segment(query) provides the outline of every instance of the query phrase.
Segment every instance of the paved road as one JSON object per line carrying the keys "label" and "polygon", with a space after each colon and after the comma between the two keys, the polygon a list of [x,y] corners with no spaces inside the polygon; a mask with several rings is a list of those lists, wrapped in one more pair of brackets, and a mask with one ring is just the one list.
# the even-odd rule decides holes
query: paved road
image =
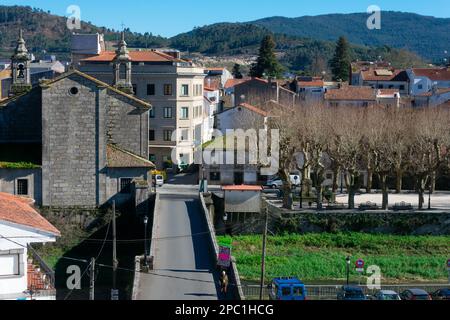
{"label": "paved road", "polygon": [[[213,265],[205,233],[207,229],[201,218],[197,187],[177,186],[166,186],[157,190],[160,194],[160,202],[155,212],[159,215],[158,220],[157,239],[154,243],[156,249],[155,270],[149,275],[141,274],[137,299],[142,300],[217,300],[218,296],[216,284],[218,280],[218,276],[214,271]],[[199,233],[202,235],[192,236]]]}

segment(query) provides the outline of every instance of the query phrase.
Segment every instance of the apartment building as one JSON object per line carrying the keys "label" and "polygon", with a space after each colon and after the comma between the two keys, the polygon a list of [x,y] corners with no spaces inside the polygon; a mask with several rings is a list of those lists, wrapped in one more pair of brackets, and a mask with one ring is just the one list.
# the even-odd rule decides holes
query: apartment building
{"label": "apartment building", "polygon": [[[194,162],[194,148],[202,142],[201,131],[204,114],[204,80],[206,75],[204,69],[196,66],[190,61],[181,58],[179,51],[172,50],[163,52],[158,50],[139,51],[128,51],[124,38],[126,52],[125,58],[130,66],[129,70],[119,70],[120,77],[125,77],[126,73],[130,72],[132,90],[136,97],[147,102],[151,102],[153,109],[150,113],[149,142],[149,159],[160,169],[175,165],[190,164]],[[113,83],[113,70],[116,53],[112,51],[101,50],[98,54],[85,58],[81,58],[75,67],[81,71],[109,84]]]}

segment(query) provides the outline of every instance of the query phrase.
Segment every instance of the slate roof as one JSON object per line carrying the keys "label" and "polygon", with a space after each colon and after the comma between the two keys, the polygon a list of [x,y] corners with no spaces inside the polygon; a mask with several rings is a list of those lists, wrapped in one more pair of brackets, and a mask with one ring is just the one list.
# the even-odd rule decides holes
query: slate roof
{"label": "slate roof", "polygon": [[114,145],[107,145],[107,167],[112,168],[148,168],[152,169],[156,167],[152,162],[130,152],[122,149]]}
{"label": "slate roof", "polygon": [[49,233],[56,236],[60,236],[60,231],[51,224],[32,207],[33,200],[12,195],[4,193],[0,193],[0,221],[4,221],[33,228],[42,231]]}

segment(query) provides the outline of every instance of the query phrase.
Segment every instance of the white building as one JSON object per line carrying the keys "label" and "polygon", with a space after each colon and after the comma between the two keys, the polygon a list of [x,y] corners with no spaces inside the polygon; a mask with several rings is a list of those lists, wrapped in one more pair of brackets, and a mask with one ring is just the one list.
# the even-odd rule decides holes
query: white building
{"label": "white building", "polygon": [[438,89],[446,89],[450,88],[450,70],[449,66],[444,68],[422,68],[408,69],[407,71],[410,81],[410,90],[409,94],[412,96],[418,96],[425,93],[431,92],[433,88]]}
{"label": "white building", "polygon": [[31,296],[26,292],[31,289],[35,290],[36,299],[55,299],[55,294],[47,294],[41,295],[40,290],[44,290],[47,288],[37,288],[30,282],[30,278],[29,270],[33,270],[28,260],[28,245],[35,243],[44,243],[55,242],[56,238],[60,236],[60,232],[45,219],[31,206],[32,200],[3,193],[0,193],[0,300],[8,300],[25,299]]}

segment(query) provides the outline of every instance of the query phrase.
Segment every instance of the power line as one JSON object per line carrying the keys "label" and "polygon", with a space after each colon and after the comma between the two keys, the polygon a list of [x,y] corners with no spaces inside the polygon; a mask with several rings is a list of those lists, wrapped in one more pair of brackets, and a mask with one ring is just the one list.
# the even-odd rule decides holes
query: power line
{"label": "power line", "polygon": [[[77,287],[80,283],[82,279],[90,268],[95,267],[93,266],[92,265],[92,261],[96,262],[94,261],[98,260],[102,253],[109,233],[110,226],[112,221],[110,219],[110,221],[108,224],[108,225],[104,241],[98,254],[96,258],[92,260],[91,261],[91,262],[86,268],[81,276],[77,281],[75,287]],[[64,299],[65,300],[67,300],[73,292],[75,288],[69,291],[69,292]]]}

